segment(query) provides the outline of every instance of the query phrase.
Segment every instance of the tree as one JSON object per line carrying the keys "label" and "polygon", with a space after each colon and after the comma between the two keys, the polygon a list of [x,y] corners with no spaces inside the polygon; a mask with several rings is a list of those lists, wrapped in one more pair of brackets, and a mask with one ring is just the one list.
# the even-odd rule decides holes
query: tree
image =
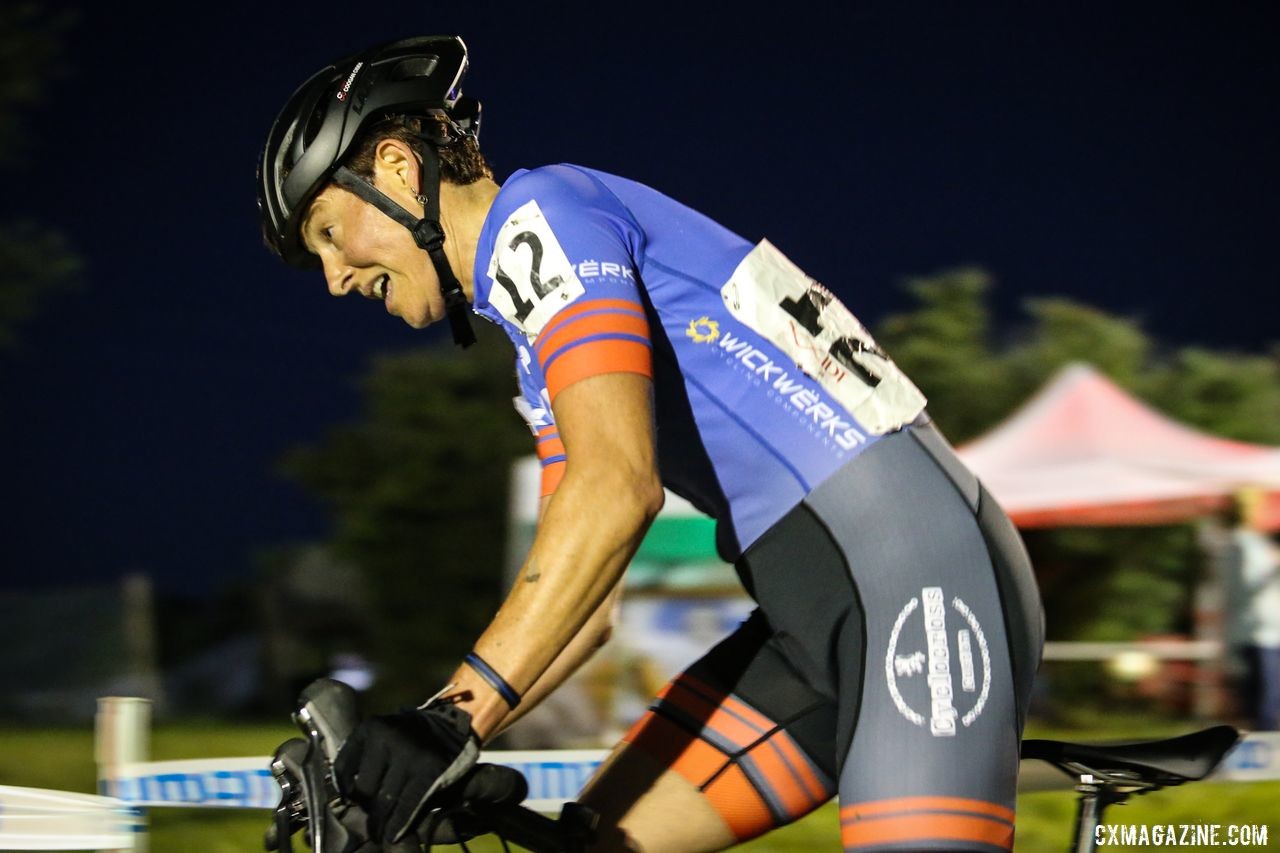
{"label": "tree", "polygon": [[1062,298],[1029,299],[1024,308],[1033,322],[1024,340],[1011,346],[1002,356],[1007,366],[1007,375],[1018,398],[1024,400],[1064,365],[1078,361],[1090,363],[1121,385],[1131,390],[1139,390],[1153,350],[1152,342],[1135,321],[1115,317],[1095,308]]}
{"label": "tree", "polygon": [[362,420],[333,430],[318,444],[292,452],[283,465],[288,474],[322,497],[334,515],[331,550],[363,572],[376,622],[371,628],[372,647],[366,650],[382,672],[381,699],[398,702],[419,701],[442,684],[496,611],[501,591],[511,461],[532,451],[532,439],[510,403],[516,388],[509,348],[498,332],[478,328],[479,343],[465,352],[440,348],[381,356],[364,382],[366,405]]}
{"label": "tree", "polygon": [[55,293],[71,288],[78,283],[82,263],[63,234],[28,220],[19,220],[0,224],[0,297],[0,350],[17,344],[19,328],[35,314]]}
{"label": "tree", "polygon": [[[65,33],[75,19],[65,12],[49,15],[36,2],[0,6],[0,167],[11,168],[26,154],[30,135],[22,111],[42,103],[52,81],[67,74],[63,42]],[[76,285],[82,265],[63,235],[28,219],[0,223],[0,317],[0,348],[12,347],[17,342],[17,331],[53,294]]]}
{"label": "tree", "polygon": [[929,399],[929,411],[952,441],[963,441],[980,433],[1010,409],[1016,400],[1009,393],[1005,366],[990,346],[990,316],[983,299],[991,287],[991,277],[982,270],[969,268],[943,272],[936,276],[907,279],[903,287],[920,303],[916,310],[887,317],[875,332],[877,340]]}
{"label": "tree", "polygon": [[1152,401],[1159,407],[1189,424],[1233,439],[1259,443],[1280,444],[1280,357],[1213,352],[1202,348],[1186,348],[1179,351],[1171,362],[1154,370],[1147,383]]}

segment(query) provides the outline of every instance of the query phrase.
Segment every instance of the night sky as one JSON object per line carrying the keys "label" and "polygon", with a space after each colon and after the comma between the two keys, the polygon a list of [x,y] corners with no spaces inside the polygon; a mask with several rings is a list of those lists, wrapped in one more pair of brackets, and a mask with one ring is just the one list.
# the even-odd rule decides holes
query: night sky
{"label": "night sky", "polygon": [[5,218],[28,216],[65,231],[86,261],[85,288],[58,297],[24,330],[20,349],[0,352],[0,443],[5,453],[0,530],[2,583],[10,588],[106,581],[132,569],[149,571],[167,591],[206,591],[250,574],[255,550],[324,535],[320,505],[272,471],[282,453],[359,414],[357,382],[374,354],[442,340],[445,330],[414,332],[365,299],[330,299],[319,276],[291,272],[261,247],[255,207],[254,166],[265,131],[285,97],[312,71],[336,56],[404,35],[457,32],[469,43],[473,66],[464,89],[485,104],[482,146],[502,179],[516,168],[570,161],[639,179],[707,213],[752,241],[766,236],[870,324],[909,305],[897,282],[959,265],[981,265],[995,275],[997,317],[1010,326],[1026,296],[1065,295],[1141,321],[1162,342],[1261,351],[1275,341],[1280,211],[1280,30],[1273,4],[841,4],[839,13],[801,4],[704,4],[733,14],[696,11],[704,5],[413,3],[200,4],[164,15],[123,14],[120,4],[87,4],[69,38],[73,75],[54,84],[48,107],[28,114],[32,135],[21,169],[5,171]]}

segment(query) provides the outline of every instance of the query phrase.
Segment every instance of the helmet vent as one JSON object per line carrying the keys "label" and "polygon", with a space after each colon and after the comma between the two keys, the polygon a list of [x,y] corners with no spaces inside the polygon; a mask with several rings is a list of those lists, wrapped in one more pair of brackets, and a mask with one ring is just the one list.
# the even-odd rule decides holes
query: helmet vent
{"label": "helmet vent", "polygon": [[394,80],[407,80],[419,77],[429,77],[435,70],[439,63],[438,57],[433,56],[417,56],[404,59],[395,64],[388,74],[388,78]]}

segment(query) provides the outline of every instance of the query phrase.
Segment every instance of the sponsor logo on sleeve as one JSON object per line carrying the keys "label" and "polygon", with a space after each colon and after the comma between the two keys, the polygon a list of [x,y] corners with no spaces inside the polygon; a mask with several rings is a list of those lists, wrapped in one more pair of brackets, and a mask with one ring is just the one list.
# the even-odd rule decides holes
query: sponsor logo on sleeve
{"label": "sponsor logo on sleeve", "polygon": [[576,273],[580,279],[612,278],[635,282],[635,274],[630,264],[614,262],[603,262],[593,259],[579,262],[576,266]]}
{"label": "sponsor logo on sleeve", "polygon": [[[914,725],[927,728],[933,737],[955,737],[960,726],[969,727],[982,713],[990,693],[991,677],[990,653],[982,627],[971,609],[958,597],[953,597],[948,606],[942,587],[925,587],[902,608],[892,628],[885,660],[885,672],[890,695],[899,713]],[[955,645],[953,651],[948,616],[954,612],[956,618]]]}

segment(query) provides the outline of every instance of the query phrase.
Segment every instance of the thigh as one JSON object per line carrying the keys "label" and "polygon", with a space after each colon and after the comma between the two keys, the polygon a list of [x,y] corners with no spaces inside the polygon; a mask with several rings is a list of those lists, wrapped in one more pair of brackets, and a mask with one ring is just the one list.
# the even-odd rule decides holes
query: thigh
{"label": "thigh", "polygon": [[1007,535],[998,507],[984,505],[980,486],[945,451],[906,431],[879,441],[818,489],[745,555],[756,598],[795,659],[812,671],[808,682],[835,694],[837,717],[835,748],[843,841],[847,850],[1008,850],[1012,846],[1020,731],[1042,634],[1038,599],[1025,555]]}
{"label": "thigh", "polygon": [[834,707],[830,699],[808,686],[775,646],[767,622],[758,613],[662,690],[646,715],[631,729],[584,793],[582,801],[602,815],[602,849],[685,850],[718,850],[761,834],[804,815],[830,798],[834,792]]}
{"label": "thigh", "polygon": [[580,796],[580,802],[594,811],[600,819],[594,851],[672,851],[676,853],[721,850],[734,844],[736,839],[722,818],[698,787],[657,759],[625,740],[618,744]]}

